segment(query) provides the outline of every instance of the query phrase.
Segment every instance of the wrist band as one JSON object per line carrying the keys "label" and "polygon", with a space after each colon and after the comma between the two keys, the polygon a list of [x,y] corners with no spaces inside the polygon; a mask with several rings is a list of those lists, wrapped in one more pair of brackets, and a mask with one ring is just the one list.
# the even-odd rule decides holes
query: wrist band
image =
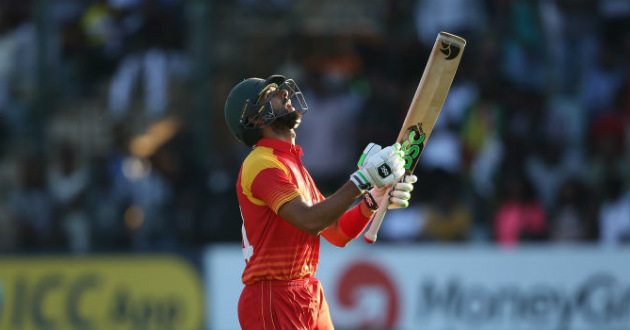
{"label": "wrist band", "polygon": [[369,191],[366,191],[363,195],[363,199],[367,207],[372,210],[376,210],[378,209],[378,205],[376,201],[372,195]]}
{"label": "wrist band", "polygon": [[356,205],[342,216],[339,220],[339,227],[344,234],[348,237],[353,239],[359,236],[364,230],[368,223],[371,219],[371,217],[366,217],[362,214],[360,209],[360,205]]}

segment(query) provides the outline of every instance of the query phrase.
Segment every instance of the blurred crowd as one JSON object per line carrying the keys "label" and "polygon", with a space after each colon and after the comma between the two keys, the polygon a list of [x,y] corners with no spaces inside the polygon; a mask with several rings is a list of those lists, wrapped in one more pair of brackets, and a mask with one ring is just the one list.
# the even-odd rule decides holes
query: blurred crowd
{"label": "blurred crowd", "polygon": [[[419,179],[410,208],[389,213],[378,238],[393,244],[414,242],[453,243],[481,242],[510,247],[524,242],[595,243],[610,247],[630,243],[630,3],[626,0],[453,0],[286,1],[238,0],[209,1],[181,0],[58,0],[46,2],[0,0],[0,181],[0,251],[150,251],[200,247],[216,241],[239,241],[241,221],[234,188],[239,167],[248,150],[231,136],[223,121],[223,103],[230,89],[243,78],[280,73],[298,81],[310,108],[297,132],[297,142],[304,150],[304,162],[323,194],[330,194],[347,180],[363,147],[370,141],[385,145],[394,142],[439,30],[466,37],[468,44],[451,90],[417,169]],[[82,135],[50,134],[53,120],[72,123],[77,112],[92,111],[98,120]],[[86,140],[96,130],[108,142],[92,146]]]}

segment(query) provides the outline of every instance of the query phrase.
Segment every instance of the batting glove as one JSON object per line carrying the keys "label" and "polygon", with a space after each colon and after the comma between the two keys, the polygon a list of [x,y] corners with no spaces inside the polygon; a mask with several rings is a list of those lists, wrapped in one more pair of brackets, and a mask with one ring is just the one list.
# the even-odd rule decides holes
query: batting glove
{"label": "batting glove", "polygon": [[377,144],[370,143],[364,150],[358,164],[359,169],[350,176],[350,179],[363,193],[373,187],[383,187],[391,185],[400,180],[405,171],[404,166],[405,162],[402,158],[402,152],[398,143],[383,149]]}
{"label": "batting glove", "polygon": [[[417,176],[413,175],[406,175],[400,183],[395,183],[389,193],[388,204],[388,209],[396,209],[408,207],[411,196],[411,192],[414,188],[413,184],[417,181]],[[386,192],[388,187],[379,188],[375,187],[364,195],[364,200],[365,199],[371,198],[377,209],[378,207],[378,202],[383,202],[383,197]],[[366,204],[371,207],[370,203],[366,200]],[[369,194],[371,196],[365,196]]]}

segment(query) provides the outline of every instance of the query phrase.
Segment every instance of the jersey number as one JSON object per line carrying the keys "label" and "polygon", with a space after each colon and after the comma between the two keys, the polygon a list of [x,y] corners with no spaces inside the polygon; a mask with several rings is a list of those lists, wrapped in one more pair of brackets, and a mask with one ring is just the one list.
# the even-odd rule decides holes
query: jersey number
{"label": "jersey number", "polygon": [[[250,244],[248,239],[247,236],[244,224],[244,219],[243,219],[242,230],[241,228],[242,236],[242,250],[245,261],[248,263],[254,252],[254,246]],[[242,215],[242,210],[241,213],[241,217],[243,218]]]}

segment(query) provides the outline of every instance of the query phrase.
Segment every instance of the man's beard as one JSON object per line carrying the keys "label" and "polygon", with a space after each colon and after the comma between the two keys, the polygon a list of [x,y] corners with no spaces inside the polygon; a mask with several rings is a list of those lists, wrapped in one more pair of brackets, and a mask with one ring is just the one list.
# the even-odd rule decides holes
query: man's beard
{"label": "man's beard", "polygon": [[274,128],[285,129],[290,129],[297,128],[301,122],[302,114],[297,111],[292,111],[277,118],[273,123]]}

